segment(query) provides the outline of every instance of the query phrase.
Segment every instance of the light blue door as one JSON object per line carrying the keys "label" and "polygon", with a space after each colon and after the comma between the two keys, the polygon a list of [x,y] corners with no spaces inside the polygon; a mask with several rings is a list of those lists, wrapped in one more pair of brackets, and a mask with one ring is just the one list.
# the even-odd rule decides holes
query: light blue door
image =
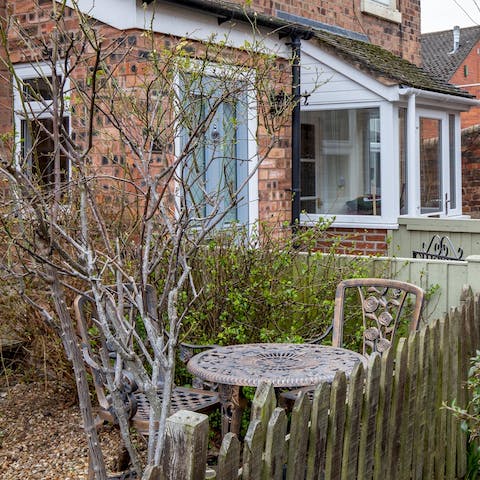
{"label": "light blue door", "polygon": [[[209,76],[201,80],[201,86],[196,94],[191,96],[190,110],[196,117],[190,128],[184,129],[182,146],[190,140],[190,136],[196,132],[199,136],[195,150],[189,157],[186,183],[188,184],[186,204],[190,212],[190,217],[205,221],[216,221],[226,212],[218,226],[223,227],[235,222],[242,224],[248,224],[248,188],[246,184],[241,188],[248,176],[248,138],[246,94],[242,94],[242,98],[225,98],[219,81]],[[197,129],[202,123],[204,128]]]}

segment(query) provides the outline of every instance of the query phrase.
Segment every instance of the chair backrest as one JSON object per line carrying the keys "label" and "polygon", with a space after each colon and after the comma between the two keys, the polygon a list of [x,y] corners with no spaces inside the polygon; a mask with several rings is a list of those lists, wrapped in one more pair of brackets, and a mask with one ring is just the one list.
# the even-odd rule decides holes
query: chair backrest
{"label": "chair backrest", "polygon": [[[111,362],[113,369],[113,363],[117,358],[113,349],[109,346],[107,341],[101,330],[97,325],[98,316],[95,304],[91,297],[91,292],[86,292],[77,296],[74,301],[74,308],[77,325],[77,331],[81,341],[81,346],[84,358],[93,378],[94,387],[100,407],[106,411],[111,407],[105,391],[105,370]],[[146,289],[146,295],[147,309],[150,315],[157,315],[153,311],[156,305],[155,301],[156,295],[152,286],[148,285]],[[131,325],[136,324],[136,310],[132,304],[125,298],[124,305],[124,315],[129,321]],[[136,389],[136,386],[127,372],[123,371],[122,378],[122,386],[127,392]],[[110,309],[105,308],[107,316]]]}
{"label": "chair backrest", "polygon": [[335,302],[332,345],[340,347],[343,343],[345,304],[347,289],[356,289],[358,293],[363,324],[363,354],[367,355],[374,352],[384,353],[392,344],[401,319],[407,315],[409,320],[409,331],[418,330],[424,298],[424,290],[417,286],[406,282],[379,278],[361,278],[343,280],[337,286]]}

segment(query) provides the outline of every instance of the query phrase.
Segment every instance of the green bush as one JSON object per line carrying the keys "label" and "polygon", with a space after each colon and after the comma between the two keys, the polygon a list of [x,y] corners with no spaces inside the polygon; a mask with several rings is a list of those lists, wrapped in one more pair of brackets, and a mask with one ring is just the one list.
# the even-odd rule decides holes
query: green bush
{"label": "green bush", "polygon": [[[366,263],[359,258],[350,260],[341,259],[335,255],[339,241],[333,242],[329,252],[325,254],[318,251],[318,245],[325,237],[325,230],[330,226],[330,222],[322,221],[315,226],[307,229],[298,229],[292,236],[290,228],[276,230],[262,226],[254,235],[247,235],[244,229],[234,228],[217,232],[196,255],[193,264],[194,283],[199,286],[197,299],[192,303],[183,323],[183,339],[189,342],[224,344],[282,341],[298,342],[316,337],[323,333],[332,321],[336,286],[342,278],[367,276]],[[193,298],[191,290],[185,290],[182,297],[185,305],[190,304]]]}

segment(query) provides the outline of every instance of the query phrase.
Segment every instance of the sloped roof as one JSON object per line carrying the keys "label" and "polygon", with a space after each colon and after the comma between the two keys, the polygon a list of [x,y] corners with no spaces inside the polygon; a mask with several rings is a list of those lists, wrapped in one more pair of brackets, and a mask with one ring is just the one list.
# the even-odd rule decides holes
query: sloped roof
{"label": "sloped roof", "polygon": [[309,39],[314,39],[323,47],[342,57],[345,61],[373,75],[380,81],[387,84],[394,84],[468,98],[472,98],[473,96],[436,76],[429,75],[426,71],[380,47],[360,40],[351,38],[326,31],[320,28],[314,28],[311,23],[283,19],[276,16],[264,15],[227,0],[168,0],[174,3],[202,10],[211,14],[218,16],[220,20],[234,20],[247,21],[270,28],[280,34],[283,32],[287,35],[299,35]]}
{"label": "sloped roof", "polygon": [[360,69],[368,72],[384,83],[396,83],[402,86],[410,87],[469,98],[474,97],[467,92],[435,76],[430,75],[423,69],[408,61],[397,56],[381,47],[368,43],[316,30],[313,35],[318,42]]}
{"label": "sloped roof", "polygon": [[460,35],[459,48],[455,53],[451,54],[453,47],[453,29],[445,31],[434,32],[421,35],[421,54],[424,69],[436,77],[445,81],[449,81],[473,48],[480,39],[480,26],[460,28]]}

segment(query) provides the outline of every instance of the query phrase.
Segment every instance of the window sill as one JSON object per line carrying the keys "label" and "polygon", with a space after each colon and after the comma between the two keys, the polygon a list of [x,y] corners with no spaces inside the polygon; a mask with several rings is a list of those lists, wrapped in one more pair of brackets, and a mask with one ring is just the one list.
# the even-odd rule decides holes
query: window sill
{"label": "window sill", "polygon": [[333,219],[332,227],[343,228],[357,228],[369,229],[367,228],[394,230],[398,229],[398,222],[396,221],[390,222],[384,218],[364,215],[352,216],[340,215],[334,216],[330,215],[310,214],[300,214],[300,225],[305,226],[313,226],[317,224],[320,219]]}
{"label": "window sill", "polygon": [[387,20],[391,22],[400,24],[402,20],[402,16],[401,12],[391,6],[387,6],[379,3],[374,0],[362,0],[361,5],[361,9],[362,13],[368,14]]}

